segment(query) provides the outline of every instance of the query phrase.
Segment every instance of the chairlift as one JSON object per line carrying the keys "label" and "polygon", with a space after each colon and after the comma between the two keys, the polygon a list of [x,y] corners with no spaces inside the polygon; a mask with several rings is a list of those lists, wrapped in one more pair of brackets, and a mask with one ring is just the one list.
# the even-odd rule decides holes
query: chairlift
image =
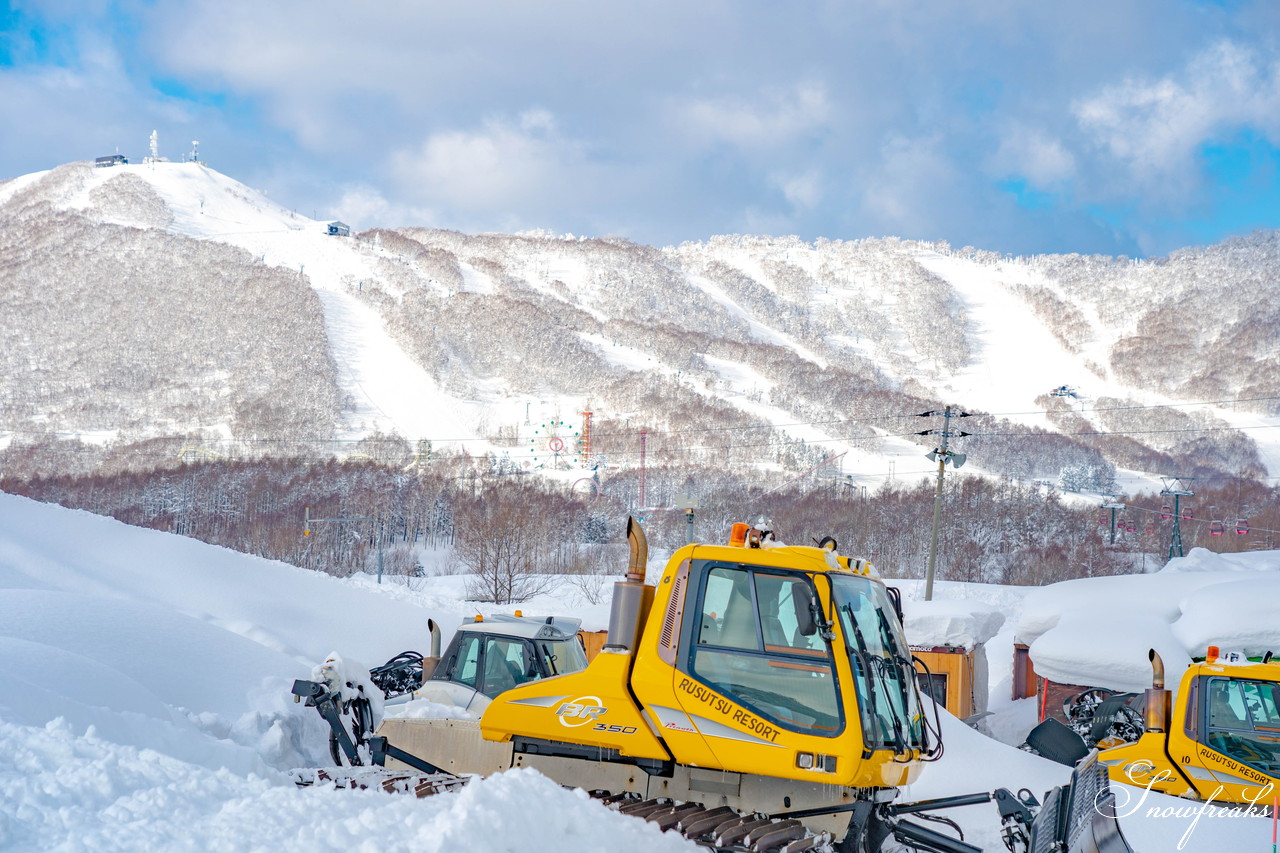
{"label": "chairlift", "polygon": [[1173,518],[1173,510],[1171,506],[1167,505],[1162,505],[1160,513],[1160,518],[1163,520],[1167,520]]}
{"label": "chairlift", "polygon": [[1154,534],[1155,530],[1154,523],[1150,521],[1148,521],[1145,527],[1145,532],[1148,536]]}
{"label": "chairlift", "polygon": [[1132,519],[1127,519],[1124,523],[1125,532],[1130,533],[1134,533],[1136,530],[1136,522]]}
{"label": "chairlift", "polygon": [[1237,535],[1245,535],[1249,533],[1249,525],[1247,519],[1243,518],[1238,518],[1235,524]]}
{"label": "chairlift", "polygon": [[1222,536],[1225,532],[1225,526],[1222,520],[1215,520],[1210,522],[1210,532],[1211,536]]}
{"label": "chairlift", "polygon": [[1184,521],[1192,520],[1194,518],[1194,514],[1192,508],[1188,506],[1181,509],[1181,519]]}
{"label": "chairlift", "polygon": [[1100,527],[1107,527],[1109,520],[1107,512],[1100,512],[1098,519],[1098,523]]}

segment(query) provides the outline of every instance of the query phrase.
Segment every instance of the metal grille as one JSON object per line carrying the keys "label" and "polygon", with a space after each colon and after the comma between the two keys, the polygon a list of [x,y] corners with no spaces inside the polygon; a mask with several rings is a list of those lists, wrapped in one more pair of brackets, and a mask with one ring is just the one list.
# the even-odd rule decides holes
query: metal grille
{"label": "metal grille", "polygon": [[[1109,788],[1107,769],[1097,761],[1098,752],[1094,750],[1073,771],[1069,805],[1065,817],[1063,839],[1069,849],[1073,848],[1080,837],[1092,824],[1097,814],[1112,807],[1114,797]],[[1113,812],[1107,811],[1106,815],[1111,816]]]}
{"label": "metal grille", "polygon": [[673,581],[671,593],[664,616],[659,637],[658,649],[660,658],[669,665],[674,666],[678,645],[678,636],[684,605],[685,591],[689,570],[689,561],[685,560],[680,567]]}

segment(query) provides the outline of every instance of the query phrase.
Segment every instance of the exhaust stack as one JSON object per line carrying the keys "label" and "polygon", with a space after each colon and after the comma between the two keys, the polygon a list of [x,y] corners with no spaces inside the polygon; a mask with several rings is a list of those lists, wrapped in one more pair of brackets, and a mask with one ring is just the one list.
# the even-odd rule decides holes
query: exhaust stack
{"label": "exhaust stack", "polygon": [[606,647],[634,650],[639,628],[639,620],[643,597],[647,558],[647,540],[642,527],[633,517],[629,517],[627,531],[630,554],[625,580],[615,583]]}
{"label": "exhaust stack", "polygon": [[1146,732],[1167,732],[1171,712],[1171,695],[1169,690],[1165,689],[1165,673],[1162,659],[1155,650],[1151,649],[1149,653],[1153,673],[1152,682],[1153,686],[1145,691],[1144,728]]}
{"label": "exhaust stack", "polygon": [[437,623],[432,619],[428,619],[428,627],[430,634],[430,656],[423,659],[422,664],[422,683],[424,687],[439,663],[441,650],[441,632]]}

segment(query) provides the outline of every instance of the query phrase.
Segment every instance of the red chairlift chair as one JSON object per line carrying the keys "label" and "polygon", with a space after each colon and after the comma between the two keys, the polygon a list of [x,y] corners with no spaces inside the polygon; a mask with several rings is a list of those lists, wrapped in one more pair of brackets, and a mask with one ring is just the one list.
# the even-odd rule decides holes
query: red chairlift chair
{"label": "red chairlift chair", "polygon": [[1249,533],[1249,525],[1247,519],[1240,518],[1236,520],[1236,533],[1239,535],[1245,535]]}
{"label": "red chairlift chair", "polygon": [[1181,519],[1185,521],[1190,520],[1194,518],[1194,514],[1191,507],[1184,507],[1181,511]]}
{"label": "red chairlift chair", "polygon": [[1210,534],[1213,536],[1222,536],[1225,531],[1225,524],[1220,520],[1213,520],[1210,525]]}
{"label": "red chairlift chair", "polygon": [[1168,505],[1161,506],[1160,517],[1163,520],[1167,520],[1173,518],[1173,512],[1172,507]]}

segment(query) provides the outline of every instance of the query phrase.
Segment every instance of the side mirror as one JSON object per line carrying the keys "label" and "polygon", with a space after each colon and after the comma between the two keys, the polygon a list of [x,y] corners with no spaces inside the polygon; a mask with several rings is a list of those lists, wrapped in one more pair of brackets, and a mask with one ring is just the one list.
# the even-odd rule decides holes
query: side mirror
{"label": "side mirror", "polygon": [[804,582],[793,582],[792,591],[792,601],[799,632],[803,636],[813,636],[817,631],[817,625],[814,615],[814,602],[811,589]]}
{"label": "side mirror", "polygon": [[901,589],[894,587],[885,587],[890,598],[893,609],[898,618],[900,624],[904,624],[905,620],[903,607]]}

